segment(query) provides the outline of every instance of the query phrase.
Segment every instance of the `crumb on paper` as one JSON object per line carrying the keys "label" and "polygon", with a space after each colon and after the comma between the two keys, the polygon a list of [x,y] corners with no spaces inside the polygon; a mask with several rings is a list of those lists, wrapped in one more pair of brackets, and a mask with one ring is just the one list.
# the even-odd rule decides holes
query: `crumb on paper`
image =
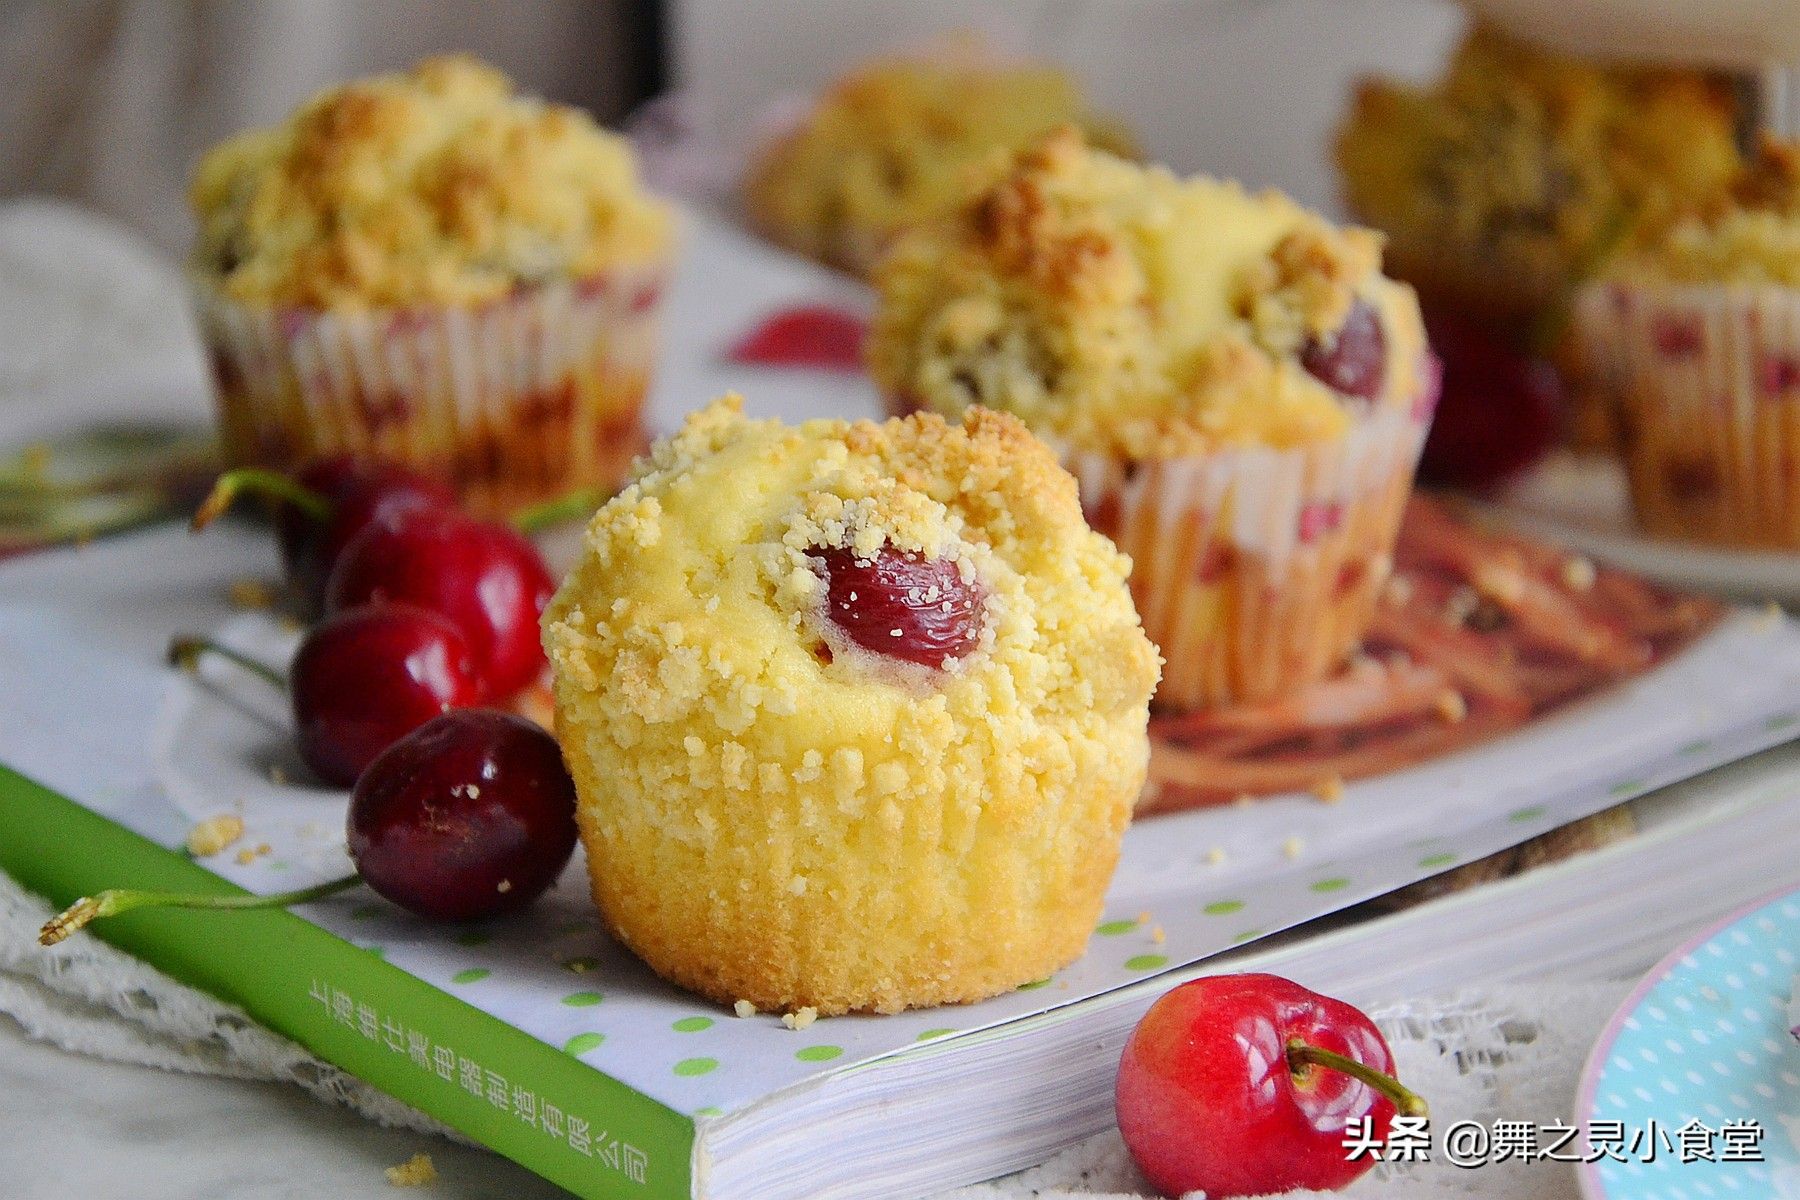
{"label": "crumb on paper", "polygon": [[1455,689],[1446,689],[1434,703],[1434,711],[1448,724],[1460,724],[1468,717],[1468,704],[1461,692]]}
{"label": "crumb on paper", "polygon": [[1206,856],[1206,862],[1210,865],[1218,865],[1223,863],[1226,859],[1226,853],[1224,849],[1220,847],[1213,847],[1208,850]]}
{"label": "crumb on paper", "polygon": [[1561,570],[1561,581],[1570,589],[1577,592],[1586,592],[1592,589],[1597,580],[1597,570],[1593,561],[1579,554],[1564,560]]}
{"label": "crumb on paper", "polygon": [[1289,860],[1298,859],[1304,850],[1304,841],[1297,836],[1291,836],[1284,841],[1282,848],[1282,852]]}
{"label": "crumb on paper", "polygon": [[306,623],[300,618],[290,613],[280,613],[277,619],[277,623],[284,631],[292,633],[301,631],[307,628]]}
{"label": "crumb on paper", "polygon": [[749,1000],[739,999],[734,1002],[733,1011],[738,1018],[747,1019],[757,1015],[757,1009]]}
{"label": "crumb on paper", "polygon": [[1163,927],[1159,925],[1154,925],[1151,931],[1151,939],[1154,944],[1162,945],[1166,940],[1166,935]]}
{"label": "crumb on paper", "polygon": [[1149,910],[1144,910],[1138,913],[1136,919],[1136,923],[1141,926],[1149,923],[1153,917]]}
{"label": "crumb on paper", "polygon": [[1755,614],[1752,620],[1753,628],[1760,633],[1766,633],[1771,632],[1780,626],[1783,618],[1783,612],[1780,606],[1773,602],[1769,602]]}
{"label": "crumb on paper", "polygon": [[222,814],[199,822],[191,829],[187,839],[187,848],[195,857],[210,857],[218,854],[236,842],[244,835],[244,824],[242,818],[234,814]]}
{"label": "crumb on paper", "polygon": [[240,865],[249,865],[255,861],[257,857],[257,852],[252,848],[246,847],[239,850],[235,856],[235,862]]}
{"label": "crumb on paper", "polygon": [[1481,595],[1466,585],[1460,585],[1449,594],[1445,601],[1442,615],[1445,622],[1453,626],[1464,626],[1480,605]]}
{"label": "crumb on paper", "polygon": [[253,611],[262,611],[272,608],[276,601],[276,592],[265,580],[252,577],[244,577],[232,581],[228,588],[228,600],[233,607]]}
{"label": "crumb on paper", "polygon": [[1509,564],[1498,562],[1482,563],[1476,570],[1474,580],[1476,588],[1481,596],[1508,605],[1516,604],[1523,598],[1526,582],[1521,572]]}
{"label": "crumb on paper", "polygon": [[406,1188],[430,1186],[436,1182],[438,1175],[429,1153],[417,1152],[405,1163],[386,1168],[384,1173],[389,1185]]}
{"label": "crumb on paper", "polygon": [[270,843],[262,842],[255,847],[255,854],[260,857],[265,857],[272,854],[272,847]]}
{"label": "crumb on paper", "polygon": [[277,786],[286,786],[289,780],[285,769],[280,763],[269,763],[267,774],[271,783]]}
{"label": "crumb on paper", "polygon": [[812,1006],[806,1006],[795,1011],[782,1015],[782,1022],[788,1029],[797,1031],[806,1029],[818,1020],[818,1013],[816,1008]]}
{"label": "crumb on paper", "polygon": [[1343,798],[1346,787],[1341,776],[1333,774],[1315,781],[1310,788],[1311,793],[1324,804],[1338,804]]}
{"label": "crumb on paper", "polygon": [[1240,793],[1234,797],[1232,802],[1235,807],[1243,808],[1251,806],[1255,803],[1256,797],[1249,793]]}

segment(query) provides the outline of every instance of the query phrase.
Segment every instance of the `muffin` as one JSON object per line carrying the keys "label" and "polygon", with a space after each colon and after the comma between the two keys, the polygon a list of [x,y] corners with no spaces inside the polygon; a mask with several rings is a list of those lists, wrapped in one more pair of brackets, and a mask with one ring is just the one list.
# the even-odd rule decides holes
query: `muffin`
{"label": "muffin", "polygon": [[1616,411],[1634,508],[1642,528],[1657,536],[1728,546],[1800,549],[1800,146],[1770,143],[1736,183],[1729,198],[1636,246],[1582,293],[1577,307],[1576,336],[1596,378],[1604,380]]}
{"label": "muffin", "polygon": [[575,109],[515,95],[503,75],[467,57],[445,57],[320,93],[279,126],[241,134],[209,152],[196,169],[190,196],[200,229],[190,268],[214,371],[225,453],[233,464],[283,468],[316,454],[347,452],[394,459],[450,479],[476,508],[501,512],[578,487],[617,485],[645,441],[640,414],[656,348],[657,315],[671,251],[672,214],[640,188],[631,147]]}
{"label": "muffin", "polygon": [[1266,699],[1323,676],[1357,646],[1381,588],[1434,395],[1434,375],[1411,290],[1380,275],[1380,239],[1365,230],[1337,228],[1279,194],[1128,163],[1061,131],[1016,157],[996,181],[973,195],[949,221],[904,236],[875,274],[879,304],[868,349],[871,371],[894,408],[956,414],[975,404],[1012,412],[1055,447],[1079,480],[1089,521],[1133,558],[1132,590],[1146,629],[1167,660],[1157,705],[1175,711]]}
{"label": "muffin", "polygon": [[1018,149],[1064,123],[1078,126],[1095,143],[1128,155],[1134,150],[1121,125],[1090,110],[1077,84],[1063,72],[1045,65],[1006,62],[976,46],[958,46],[935,55],[882,59],[860,67],[835,83],[791,131],[765,145],[752,162],[743,186],[744,204],[752,224],[774,242],[853,274],[865,274],[889,239],[901,229],[951,211],[965,187],[965,174],[985,163],[995,150]]}
{"label": "muffin", "polygon": [[545,614],[545,643],[555,674],[557,729],[575,780],[595,899],[610,929],[663,977],[728,1005],[744,999],[762,1010],[879,1011],[980,999],[1044,977],[1079,956],[1093,927],[1147,763],[1147,706],[1158,664],[1128,599],[1125,558],[1083,524],[1074,482],[1014,418],[976,411],[957,426],[930,415],[880,423],[819,420],[796,427],[745,419],[734,396],[698,413],[640,463],[638,479],[593,518],[580,560]]}
{"label": "muffin", "polygon": [[[1521,42],[1490,25],[1477,23],[1437,83],[1421,88],[1381,79],[1361,83],[1335,142],[1346,202],[1355,217],[1388,234],[1388,261],[1396,276],[1417,286],[1448,366],[1447,406],[1464,400],[1461,344],[1470,343],[1467,401],[1482,408],[1492,405],[1480,377],[1496,350],[1572,367],[1563,335],[1573,292],[1639,229],[1663,224],[1720,193],[1741,165],[1735,134],[1740,114],[1728,79],[1691,70],[1593,64]],[[1582,380],[1576,375],[1570,395],[1578,404],[1572,431],[1580,443],[1599,444],[1608,440],[1601,410],[1579,408]]]}

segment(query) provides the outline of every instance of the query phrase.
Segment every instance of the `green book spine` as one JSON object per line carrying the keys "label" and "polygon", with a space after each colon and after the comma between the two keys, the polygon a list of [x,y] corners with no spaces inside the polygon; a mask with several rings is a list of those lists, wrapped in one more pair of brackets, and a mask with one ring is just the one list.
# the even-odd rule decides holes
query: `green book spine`
{"label": "green book spine", "polygon": [[[325,1059],[588,1200],[635,1197],[671,1200],[689,1197],[693,1122],[576,1059],[386,963],[382,959],[286,911],[256,910],[227,914],[167,909],[136,911],[96,923],[90,933],[241,1009]],[[59,906],[112,886],[242,895],[239,889],[195,864],[0,765],[0,869]]]}

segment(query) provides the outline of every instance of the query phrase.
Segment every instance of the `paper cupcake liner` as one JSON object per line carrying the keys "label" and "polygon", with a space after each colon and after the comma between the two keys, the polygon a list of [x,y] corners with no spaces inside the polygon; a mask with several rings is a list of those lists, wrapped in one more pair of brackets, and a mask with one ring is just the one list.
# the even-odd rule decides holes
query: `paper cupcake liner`
{"label": "paper cupcake liner", "polygon": [[450,480],[472,509],[498,515],[579,487],[615,486],[646,443],[641,410],[655,358],[666,267],[658,263],[528,289],[491,304],[358,312],[261,307],[236,303],[202,280],[196,281],[198,315],[211,358],[226,461],[286,469],[314,455],[344,452],[398,461]]}
{"label": "paper cupcake liner", "polygon": [[1435,395],[1429,395],[1411,410],[1389,410],[1372,415],[1335,442],[1286,450],[1247,447],[1201,456],[1131,463],[1095,453],[1069,455],[1091,524],[1133,559],[1130,587],[1146,632],[1162,651],[1166,666],[1154,703],[1159,709],[1179,711],[1272,699],[1327,674],[1352,652],[1365,634],[1393,561],[1391,557]]}
{"label": "paper cupcake liner", "polygon": [[1652,535],[1719,545],[1800,549],[1800,289],[1743,285],[1668,286],[1609,284],[1586,288],[1576,307],[1577,333],[1586,370],[1613,402],[1634,507],[1640,525]]}

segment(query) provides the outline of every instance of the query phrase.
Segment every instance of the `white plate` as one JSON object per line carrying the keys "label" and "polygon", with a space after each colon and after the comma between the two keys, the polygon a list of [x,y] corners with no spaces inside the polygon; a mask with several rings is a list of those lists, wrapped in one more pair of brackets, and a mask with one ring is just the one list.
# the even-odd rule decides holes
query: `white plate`
{"label": "white plate", "polygon": [[1734,598],[1800,605],[1800,553],[1723,549],[1651,538],[1638,529],[1632,517],[1622,469],[1613,461],[1558,452],[1507,490],[1491,510],[1508,524],[1528,534],[1552,541],[1674,587],[1722,594]]}

